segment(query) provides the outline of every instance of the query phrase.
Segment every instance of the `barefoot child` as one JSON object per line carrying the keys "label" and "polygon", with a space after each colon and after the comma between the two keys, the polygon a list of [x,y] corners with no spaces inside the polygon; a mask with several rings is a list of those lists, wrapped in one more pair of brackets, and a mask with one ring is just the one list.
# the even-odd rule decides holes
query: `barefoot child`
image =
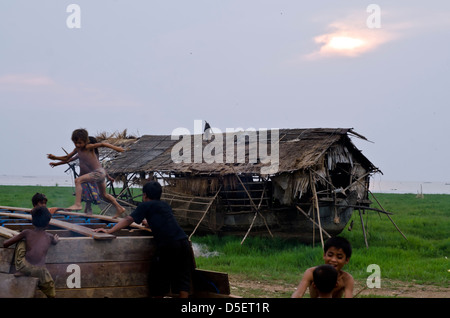
{"label": "barefoot child", "polygon": [[[92,203],[96,205],[100,204],[101,200],[100,199],[99,191],[97,183],[93,182],[85,182],[81,184],[82,186],[82,202],[85,202],[85,213],[91,215],[92,215],[92,209],[91,205]],[[60,165],[64,164],[68,164],[73,161],[78,160],[78,155],[75,155],[67,161],[50,162],[50,166],[53,168]],[[79,162],[79,176],[82,176],[90,172],[89,168],[87,167],[85,163]],[[93,144],[97,143],[97,139],[95,137],[89,136],[89,143]],[[95,148],[94,151],[98,159],[99,157],[98,148]],[[107,174],[107,178],[112,181],[115,180]],[[49,209],[52,214],[54,213]]]}
{"label": "barefoot child", "polygon": [[80,166],[85,165],[89,172],[75,179],[75,183],[76,197],[75,204],[66,209],[69,210],[81,210],[82,208],[81,202],[82,196],[82,183],[89,182],[94,182],[98,185],[101,196],[107,201],[114,205],[116,209],[116,215],[113,217],[117,217],[126,210],[118,204],[114,197],[106,192],[106,183],[105,179],[107,174],[96,155],[94,149],[102,147],[107,147],[116,151],[121,152],[125,150],[121,147],[118,147],[104,142],[91,144],[89,143],[88,132],[84,129],[77,129],[72,134],[72,140],[74,143],[76,148],[72,152],[65,156],[58,157],[48,153],[48,158],[52,160],[59,160],[67,162],[69,160],[77,153],[80,161]]}
{"label": "barefoot child", "polygon": [[[346,298],[353,298],[353,293],[354,281],[352,276],[349,273],[342,271],[344,265],[348,264],[351,256],[352,250],[350,243],[345,238],[339,237],[333,237],[328,239],[324,245],[324,251],[323,258],[325,263],[333,266],[337,270],[338,274],[336,286],[332,291],[332,298],[339,298],[343,296]],[[319,295],[317,290],[313,284],[313,273],[316,267],[312,267],[306,270],[296,290],[291,297],[294,298],[301,298],[305,293],[307,288],[309,288],[311,298],[317,298]]]}
{"label": "barefoot child", "polygon": [[17,235],[3,242],[3,246],[6,248],[15,243],[19,245],[27,245],[22,247],[25,251],[25,257],[19,260],[16,259],[16,270],[20,272],[21,274],[39,278],[38,286],[48,298],[55,298],[55,288],[53,278],[45,266],[45,261],[48,250],[51,244],[57,244],[59,240],[58,235],[53,235],[45,231],[51,219],[51,214],[45,206],[40,206],[32,209],[32,224],[34,225],[34,229],[25,229]]}

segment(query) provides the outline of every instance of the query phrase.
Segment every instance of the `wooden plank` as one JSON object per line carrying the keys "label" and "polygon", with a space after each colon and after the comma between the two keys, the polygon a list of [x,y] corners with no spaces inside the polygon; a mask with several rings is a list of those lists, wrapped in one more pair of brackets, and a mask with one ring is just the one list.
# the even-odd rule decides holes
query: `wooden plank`
{"label": "wooden plank", "polygon": [[15,207],[5,206],[0,206],[0,210],[2,209],[10,211],[17,211],[26,212],[30,213],[32,209],[28,208]]}
{"label": "wooden plank", "polygon": [[199,293],[203,293],[208,292],[223,295],[230,295],[230,290],[228,274],[226,273],[204,270],[196,268],[192,277],[194,294]]}
{"label": "wooden plank", "polygon": [[150,260],[155,250],[155,245],[153,237],[149,236],[133,236],[127,237],[123,236],[119,236],[114,240],[96,240],[86,237],[61,237],[59,243],[51,246],[47,254],[46,263],[61,263],[76,264],[86,262],[126,261],[141,261]]}
{"label": "wooden plank", "polygon": [[[54,215],[58,214],[60,215],[73,216],[77,216],[85,218],[94,218],[100,220],[107,221],[111,223],[115,223],[119,222],[122,218],[114,218],[109,216],[103,215],[93,215],[95,214],[89,215],[75,212],[63,211],[56,211]],[[150,229],[143,226],[137,224],[133,222],[130,226],[131,227],[144,230],[151,232],[151,230]]]}
{"label": "wooden plank", "polygon": [[[151,262],[149,261],[128,261],[124,262],[99,262],[77,263],[80,276],[80,284],[82,288],[94,288],[147,285],[148,281],[148,275]],[[68,288],[67,284],[67,280],[72,279],[74,270],[67,267],[73,264],[51,264],[47,263],[46,266],[55,281],[55,288]]]}
{"label": "wooden plank", "polygon": [[[149,294],[147,284],[142,286],[113,287],[95,288],[74,288],[56,289],[56,297],[59,298],[147,298]],[[41,291],[37,289],[34,296],[36,298],[44,298],[46,297]]]}
{"label": "wooden plank", "polygon": [[38,282],[38,278],[26,276],[16,277],[12,274],[0,273],[0,298],[30,298],[34,297]]}
{"label": "wooden plank", "polygon": [[[81,284],[81,288],[64,288],[56,286],[56,298],[63,298],[133,298],[148,297],[147,281],[141,285],[118,286],[86,287]],[[234,297],[229,292],[228,274],[223,273],[196,269],[193,279],[194,286],[192,297],[209,297],[213,298],[230,297]],[[41,298],[45,297],[41,291],[37,290],[34,297]],[[203,275],[200,279],[198,275]],[[205,282],[205,276],[206,278],[206,285]],[[201,284],[199,281],[201,279]]]}
{"label": "wooden plank", "polygon": [[[62,211],[63,209],[64,208],[59,208],[62,210],[57,210],[54,214],[69,216],[76,216],[86,218],[93,218],[106,221],[113,223],[117,223],[122,219],[120,218],[114,218],[109,216],[103,215],[99,215],[95,214],[89,215],[82,213],[66,211]],[[5,206],[0,206],[0,210],[3,209],[10,211],[19,211],[26,212],[30,213],[32,209],[28,208],[15,207]],[[137,224],[133,222],[130,226],[131,227],[144,230],[151,232],[151,229],[145,227]]]}
{"label": "wooden plank", "polygon": [[19,232],[6,228],[2,226],[0,226],[0,236],[8,239],[18,234],[19,234]]}
{"label": "wooden plank", "polygon": [[11,264],[13,263],[14,251],[14,249],[10,248],[0,248],[0,272],[5,273],[10,273]]}
{"label": "wooden plank", "polygon": [[[114,239],[116,236],[109,234],[100,232],[96,232],[91,229],[87,228],[83,226],[73,224],[63,221],[52,219],[50,221],[50,225],[52,225],[70,230],[74,232],[82,234],[86,236],[91,237],[98,240],[105,240]],[[31,220],[33,216],[26,214],[18,213],[14,213],[0,212],[0,215],[7,216],[14,218],[21,218]]]}
{"label": "wooden plank", "polygon": [[[5,224],[4,227],[6,227],[12,230],[18,231],[22,231],[25,229],[32,229],[35,227],[30,223],[11,223],[9,224]],[[75,225],[76,226],[80,226],[84,227],[88,229],[105,228],[109,225],[105,223],[70,223],[66,221],[62,221],[64,222]],[[50,224],[46,230],[50,231],[55,230],[61,229],[61,227],[53,225]],[[73,230],[69,229],[67,229],[71,231]],[[85,234],[81,233],[79,233],[83,235]]]}

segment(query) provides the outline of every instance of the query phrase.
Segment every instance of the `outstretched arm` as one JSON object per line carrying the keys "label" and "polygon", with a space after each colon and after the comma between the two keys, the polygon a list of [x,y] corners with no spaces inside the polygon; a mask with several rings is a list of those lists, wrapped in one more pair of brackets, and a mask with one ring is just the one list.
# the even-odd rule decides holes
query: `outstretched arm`
{"label": "outstretched arm", "polygon": [[75,149],[70,153],[65,156],[56,156],[52,154],[47,154],[47,158],[53,160],[68,161],[77,153],[77,150]]}
{"label": "outstretched arm", "polygon": [[94,229],[95,232],[104,232],[110,234],[111,234],[122,229],[127,227],[133,223],[134,221],[134,219],[130,216],[128,215],[117,223],[110,229],[106,229],[102,228]]}
{"label": "outstretched arm", "polygon": [[54,167],[68,163],[69,162],[64,161],[61,161],[57,162],[50,162],[49,164],[52,168]]}
{"label": "outstretched arm", "polygon": [[95,148],[106,147],[114,150],[119,152],[123,152],[124,150],[124,148],[110,144],[111,143],[102,142],[101,143],[89,144],[85,147],[88,148]]}
{"label": "outstretched arm", "polygon": [[68,160],[67,161],[51,162],[49,163],[52,168],[56,166],[62,165],[64,164],[68,164],[68,163],[76,160],[77,158],[78,160],[78,155],[74,156]]}
{"label": "outstretched arm", "polygon": [[19,242],[21,240],[25,237],[25,231],[27,230],[23,230],[23,231],[9,239],[5,240],[3,243],[3,247],[6,248],[14,244],[15,243]]}

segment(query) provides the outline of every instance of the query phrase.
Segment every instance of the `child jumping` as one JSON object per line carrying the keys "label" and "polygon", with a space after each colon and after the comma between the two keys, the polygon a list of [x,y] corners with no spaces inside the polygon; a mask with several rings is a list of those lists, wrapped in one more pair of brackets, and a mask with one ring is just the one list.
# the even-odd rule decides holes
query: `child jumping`
{"label": "child jumping", "polygon": [[[83,182],[82,185],[82,202],[85,202],[85,214],[92,215],[92,209],[91,204],[97,205],[101,202],[97,183],[93,182]],[[67,161],[50,162],[50,166],[53,168],[60,165],[67,164],[76,160],[78,160],[78,155],[75,155]],[[85,175],[90,172],[89,168],[83,163],[79,161],[79,176]],[[95,137],[89,136],[89,144],[96,144],[97,140]],[[94,151],[98,159],[99,157],[98,148],[95,148]],[[114,179],[107,174],[107,179],[110,181],[114,181]],[[52,214],[54,213],[49,209]]]}
{"label": "child jumping", "polygon": [[[353,298],[354,279],[349,273],[342,271],[343,266],[349,263],[352,251],[351,245],[345,238],[339,237],[332,237],[325,242],[324,247],[324,252],[323,257],[325,264],[332,265],[337,270],[338,274],[336,286],[332,291],[332,298],[339,298],[343,296],[346,298]],[[311,298],[317,298],[319,294],[313,283],[314,280],[313,273],[316,267],[312,267],[306,270],[296,290],[291,297],[294,298],[301,298],[305,293],[308,288],[309,288]]]}
{"label": "child jumping", "polygon": [[97,183],[101,196],[107,201],[114,205],[116,209],[116,215],[113,217],[117,217],[125,211],[125,208],[119,205],[115,198],[106,192],[106,183],[105,179],[107,175],[106,170],[102,167],[100,162],[95,153],[95,148],[106,147],[122,153],[124,148],[119,147],[103,142],[93,144],[89,143],[89,137],[88,132],[84,129],[78,129],[72,132],[72,141],[74,142],[75,148],[72,152],[65,156],[58,157],[48,153],[47,157],[52,160],[59,160],[67,162],[75,155],[78,154],[78,158],[80,162],[80,166],[84,165],[89,172],[75,179],[75,185],[76,199],[74,204],[66,210],[81,210],[82,208],[81,202],[82,198],[82,183]]}
{"label": "child jumping", "polygon": [[34,229],[26,229],[15,236],[3,242],[3,246],[6,248],[15,243],[17,243],[16,252],[20,245],[20,249],[25,250],[25,256],[22,258],[15,261],[16,268],[21,274],[39,278],[38,286],[48,298],[55,298],[55,287],[53,279],[51,275],[45,266],[45,261],[48,250],[51,244],[57,244],[59,240],[58,235],[53,235],[45,231],[51,219],[51,214],[45,206],[39,206],[34,208],[32,214],[32,224],[34,225]]}

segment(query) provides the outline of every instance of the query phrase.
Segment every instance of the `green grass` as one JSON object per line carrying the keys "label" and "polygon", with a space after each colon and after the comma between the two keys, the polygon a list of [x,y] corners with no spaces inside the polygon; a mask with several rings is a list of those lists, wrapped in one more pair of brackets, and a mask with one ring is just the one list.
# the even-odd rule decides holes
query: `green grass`
{"label": "green grass", "polygon": [[[25,208],[33,208],[31,198],[37,192],[45,194],[48,200],[47,205],[49,207],[68,207],[74,204],[75,200],[74,192],[75,192],[73,187],[43,186],[0,186],[0,206],[9,206]],[[100,211],[99,207],[95,205],[92,205],[92,209],[94,213],[99,213]]]}
{"label": "green grass", "polygon": [[48,206],[59,206],[63,207],[72,205],[75,200],[73,187],[65,187],[27,186],[0,186],[0,205],[5,206],[11,206],[27,208],[32,208],[31,197],[37,192],[46,194],[48,201]]}
{"label": "green grass", "polygon": [[[367,230],[369,249],[365,246],[359,214],[355,212],[352,218],[354,225],[351,233],[346,229],[340,234],[351,242],[353,247],[353,254],[349,263],[344,269],[352,274],[356,280],[365,281],[369,275],[366,268],[372,263],[380,266],[382,279],[395,280],[448,287],[450,263],[447,257],[450,257],[450,195],[426,195],[422,200],[411,194],[375,194],[384,209],[394,213],[391,217],[408,239],[404,239],[385,214],[369,211],[363,217]],[[209,250],[218,252],[220,256],[197,259],[198,267],[228,272],[232,274],[243,275],[249,279],[270,280],[279,280],[296,285],[305,269],[323,263],[320,242],[314,247],[302,244],[293,239],[248,237],[242,246],[240,237],[195,236],[192,241],[207,245]]]}
{"label": "green grass", "polygon": [[[363,215],[367,230],[369,249],[365,245],[359,216],[356,211],[352,217],[354,224],[351,233],[346,229],[340,234],[352,243],[353,253],[349,264],[344,267],[357,281],[364,282],[371,273],[366,273],[369,264],[379,264],[381,271],[381,279],[392,280],[420,284],[429,284],[442,287],[449,287],[450,267],[450,195],[426,195],[422,200],[413,194],[374,194],[385,210],[395,213],[391,217],[408,239],[404,239],[387,217],[386,215],[371,211]],[[264,237],[248,237],[241,246],[242,237],[224,236],[204,236],[194,235],[193,242],[205,245],[209,251],[219,252],[218,256],[204,257],[196,257],[197,267],[205,269],[226,272],[246,280],[254,280],[268,282],[282,282],[296,287],[305,269],[323,263],[320,241],[314,246],[303,244],[294,239],[287,239]],[[0,205],[8,206],[31,207],[31,197],[37,192],[43,192],[48,198],[48,206],[70,206],[74,203],[73,188],[69,187],[19,186],[0,186]],[[379,207],[375,202],[372,207]]]}

